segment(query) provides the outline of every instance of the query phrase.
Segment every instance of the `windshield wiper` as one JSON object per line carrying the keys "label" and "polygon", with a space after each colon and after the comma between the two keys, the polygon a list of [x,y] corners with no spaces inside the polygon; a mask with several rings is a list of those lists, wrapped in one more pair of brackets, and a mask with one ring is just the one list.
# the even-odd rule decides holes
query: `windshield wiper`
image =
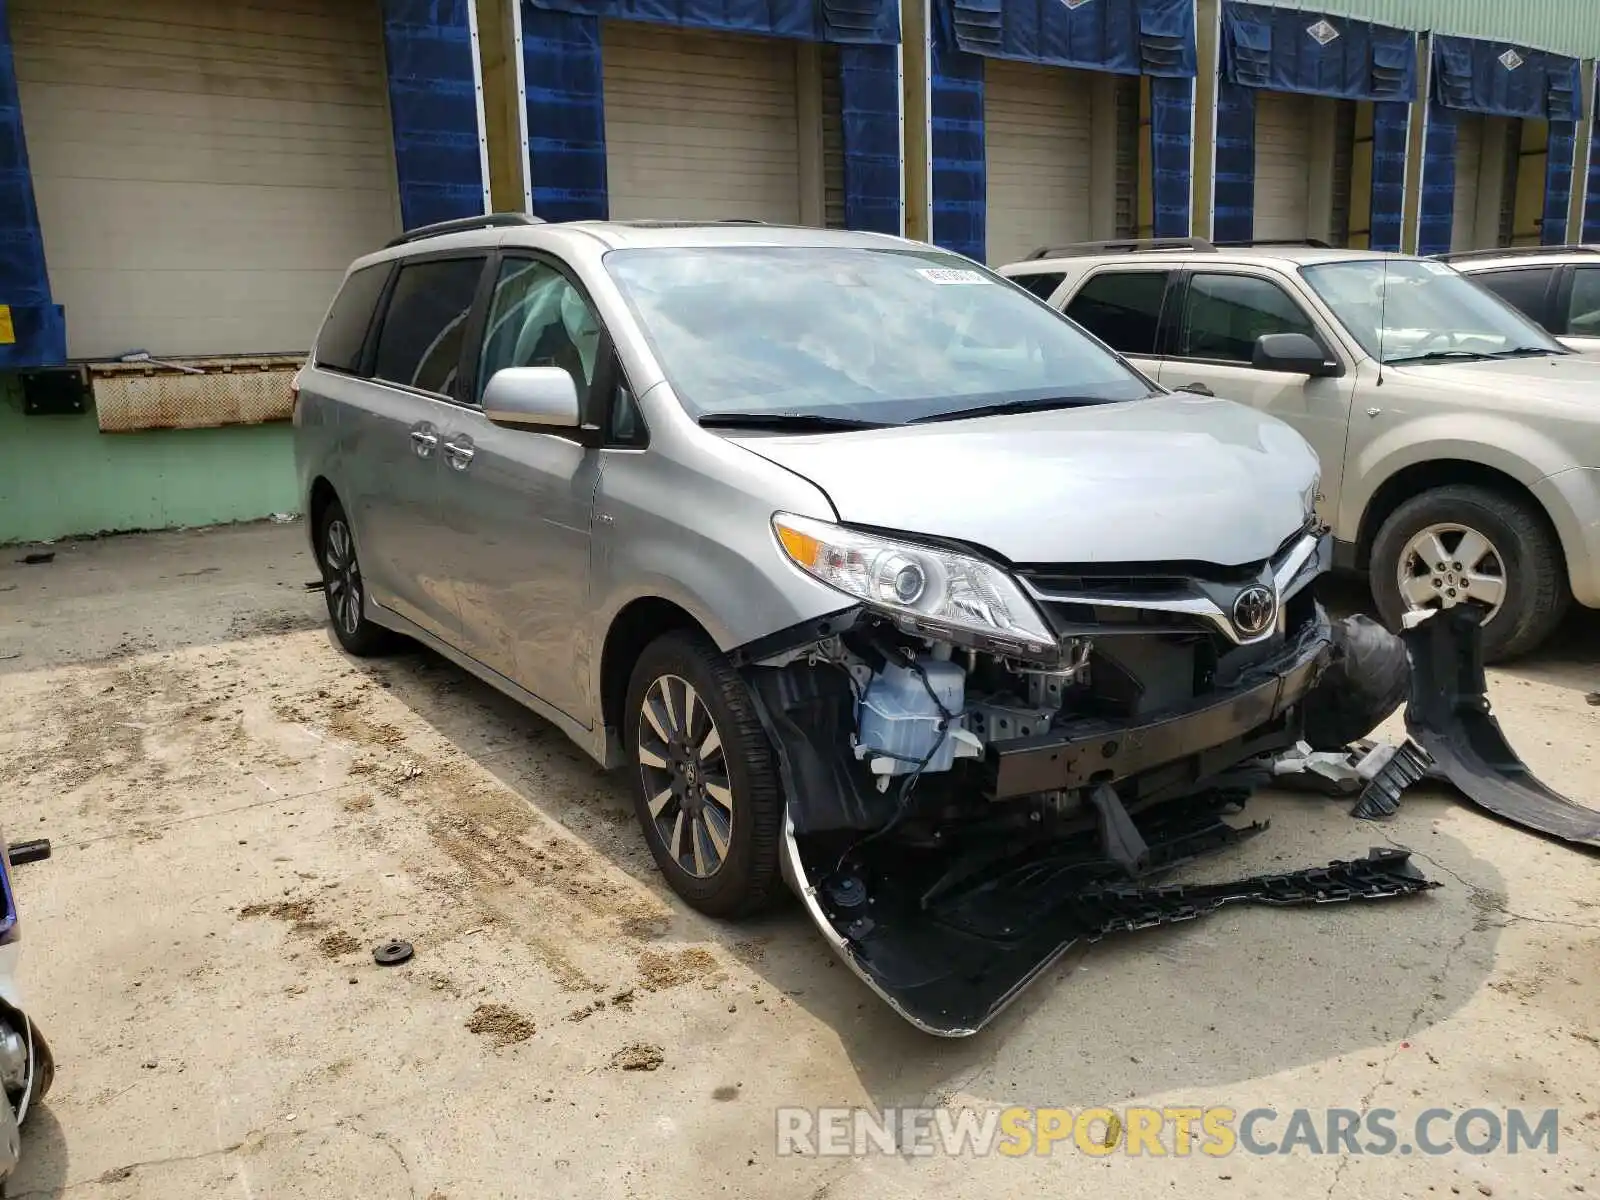
{"label": "windshield wiper", "polygon": [[698,417],[698,424],[707,428],[737,428],[781,430],[787,432],[826,432],[879,429],[886,427],[890,423],[820,414],[776,412],[711,412]]}
{"label": "windshield wiper", "polygon": [[994,403],[944,412],[939,412],[912,419],[911,424],[961,420],[987,416],[1008,415],[1075,408],[1111,402],[1096,397],[1076,396],[1065,396]]}
{"label": "windshield wiper", "polygon": [[1484,352],[1452,349],[1448,350],[1435,350],[1417,354],[1385,359],[1387,365],[1397,365],[1433,361],[1480,361],[1491,360],[1498,355]]}
{"label": "windshield wiper", "polygon": [[1504,359],[1537,356],[1548,356],[1570,354],[1569,350],[1545,347],[1529,346],[1521,346],[1493,353],[1486,356],[1495,359]]}

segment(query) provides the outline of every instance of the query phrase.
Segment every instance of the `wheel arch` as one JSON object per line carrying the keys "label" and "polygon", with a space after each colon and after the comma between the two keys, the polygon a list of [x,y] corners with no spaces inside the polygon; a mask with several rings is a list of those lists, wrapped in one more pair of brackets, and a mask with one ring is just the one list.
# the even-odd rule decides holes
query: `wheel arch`
{"label": "wheel arch", "polygon": [[1480,462],[1459,458],[1441,458],[1412,463],[1393,472],[1374,491],[1362,513],[1355,542],[1355,566],[1362,571],[1370,569],[1371,551],[1378,532],[1391,515],[1405,502],[1429,490],[1450,485],[1478,486],[1524,504],[1546,524],[1563,559],[1560,570],[1566,574],[1565,548],[1559,526],[1537,495],[1524,483],[1507,472]]}
{"label": "wheel arch", "polygon": [[622,729],[622,713],[634,667],[645,648],[664,634],[682,630],[694,630],[711,639],[711,634],[704,624],[679,603],[651,594],[633,599],[621,608],[608,626],[600,657],[599,680],[600,713],[603,726],[615,730]]}
{"label": "wheel arch", "polygon": [[332,483],[324,475],[319,475],[314,478],[309,489],[307,518],[308,526],[308,535],[314,551],[320,555],[321,551],[320,540],[323,519],[330,505],[334,503],[342,503]]}

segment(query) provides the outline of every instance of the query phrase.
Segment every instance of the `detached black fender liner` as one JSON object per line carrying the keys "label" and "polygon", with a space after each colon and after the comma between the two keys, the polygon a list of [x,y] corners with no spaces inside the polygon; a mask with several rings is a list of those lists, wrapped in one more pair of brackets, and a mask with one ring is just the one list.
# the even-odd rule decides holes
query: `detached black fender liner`
{"label": "detached black fender liner", "polygon": [[1482,646],[1481,609],[1463,605],[1435,612],[1403,632],[1411,667],[1410,695],[1405,716],[1408,733],[1433,759],[1434,772],[1444,777],[1473,804],[1502,819],[1577,846],[1600,850],[1600,812],[1574,803],[1538,780],[1507,742],[1487,699]]}

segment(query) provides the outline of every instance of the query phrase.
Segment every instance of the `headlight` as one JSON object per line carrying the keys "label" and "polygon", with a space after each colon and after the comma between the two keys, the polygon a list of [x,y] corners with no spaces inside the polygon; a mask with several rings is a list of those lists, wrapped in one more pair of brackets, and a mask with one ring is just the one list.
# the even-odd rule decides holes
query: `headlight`
{"label": "headlight", "polygon": [[773,525],[779,544],[794,563],[813,577],[924,632],[978,635],[1030,654],[1044,654],[1058,643],[1037,610],[1010,575],[988,563],[972,557],[862,533],[825,522],[781,513],[774,515]]}

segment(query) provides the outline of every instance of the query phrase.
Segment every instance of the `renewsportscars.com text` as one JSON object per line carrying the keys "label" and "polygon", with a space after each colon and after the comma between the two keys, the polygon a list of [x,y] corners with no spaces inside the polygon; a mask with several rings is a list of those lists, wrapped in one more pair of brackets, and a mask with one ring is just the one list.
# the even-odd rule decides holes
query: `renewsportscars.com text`
{"label": "renewsportscars.com text", "polygon": [[1165,1157],[1252,1155],[1412,1155],[1558,1153],[1559,1110],[1427,1108],[1411,1114],[1384,1108],[1273,1109],[1197,1105],[1152,1107],[956,1109],[944,1108],[780,1108],[776,1114],[777,1154],[783,1156],[849,1157],[882,1154],[921,1156],[1014,1156],[1077,1153],[1095,1157],[1114,1155]]}

